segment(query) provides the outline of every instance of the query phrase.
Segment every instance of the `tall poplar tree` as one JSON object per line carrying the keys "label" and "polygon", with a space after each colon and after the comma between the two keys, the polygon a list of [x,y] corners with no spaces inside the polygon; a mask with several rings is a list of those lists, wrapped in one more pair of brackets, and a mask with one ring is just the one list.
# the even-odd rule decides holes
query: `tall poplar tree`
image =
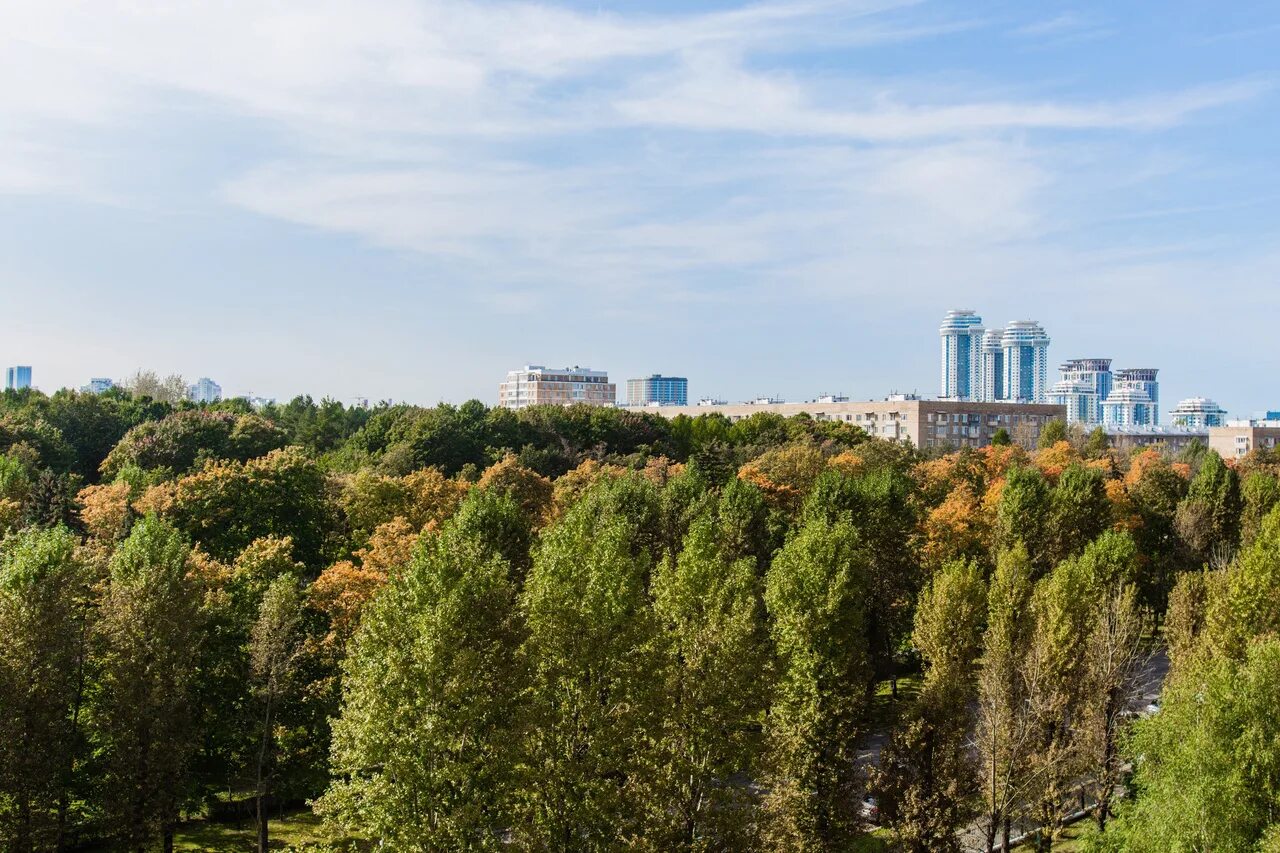
{"label": "tall poplar tree", "polygon": [[677,560],[667,559],[655,574],[653,588],[663,661],[662,705],[665,711],[658,739],[658,774],[646,806],[657,831],[649,833],[651,841],[666,850],[734,849],[744,847],[751,833],[752,794],[744,780],[759,771],[760,727],[767,702],[769,677],[760,592],[753,558],[726,559],[721,548],[720,529],[707,514],[693,521]]}
{"label": "tall poplar tree", "polygon": [[72,764],[78,738],[77,713],[84,659],[87,572],[75,556],[76,538],[64,528],[41,530],[31,528],[6,539],[0,559],[0,847],[20,853],[57,848],[61,844]]}
{"label": "tall poplar tree", "polygon": [[867,630],[868,556],[854,528],[846,521],[830,522],[822,518],[811,518],[791,538],[772,562],[767,578],[766,597],[780,672],[765,730],[768,742],[764,839],[775,850],[846,850],[862,828],[858,810],[860,786],[856,746],[866,721],[868,685],[872,677]]}
{"label": "tall poplar tree", "polygon": [[390,848],[422,851],[497,850],[512,822],[513,777],[519,740],[517,702],[524,684],[518,655],[519,637],[512,572],[494,544],[451,521],[440,534],[424,540],[408,566],[398,572],[366,608],[345,662],[341,716],[335,723],[331,765],[335,778],[317,808],[330,821],[357,835],[374,839]]}
{"label": "tall poplar tree", "polygon": [[1022,678],[1022,664],[1030,640],[1031,624],[1029,609],[1032,591],[1030,560],[1025,549],[1019,545],[1000,554],[989,586],[987,624],[982,643],[983,650],[978,678],[977,722],[975,736],[979,764],[978,787],[983,805],[987,853],[994,850],[999,836],[1003,849],[1008,849],[1014,813],[1027,791],[1026,763],[1031,749],[1033,728],[1027,705],[1027,693]]}
{"label": "tall poplar tree", "polygon": [[643,798],[637,795],[651,784],[661,671],[655,620],[647,593],[655,539],[651,537],[654,503],[637,484],[624,479],[595,485],[554,525],[545,531],[523,591],[522,603],[528,634],[523,652],[531,670],[530,723],[526,736],[527,783],[521,786],[519,838],[536,849],[563,851],[596,850],[637,838],[643,823]]}
{"label": "tall poplar tree", "polygon": [[187,762],[197,739],[192,700],[198,645],[200,641],[198,599],[186,573],[190,546],[173,527],[150,516],[137,523],[111,559],[109,583],[97,625],[101,677],[93,708],[94,731],[105,760],[105,802],[109,825],[121,849],[143,850],[160,836],[166,853],[172,849],[174,828],[185,791]]}

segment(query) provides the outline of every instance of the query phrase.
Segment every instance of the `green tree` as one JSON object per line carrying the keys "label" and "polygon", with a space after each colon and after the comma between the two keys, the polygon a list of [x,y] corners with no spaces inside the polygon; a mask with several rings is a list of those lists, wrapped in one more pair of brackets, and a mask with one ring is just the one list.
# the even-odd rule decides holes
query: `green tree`
{"label": "green tree", "polygon": [[407,569],[398,573],[366,609],[344,665],[342,712],[334,728],[332,765],[335,778],[318,806],[329,821],[395,849],[428,851],[502,849],[502,831],[512,826],[519,738],[519,697],[525,685],[523,665],[517,653],[521,637],[510,570],[496,548],[454,522],[422,543]]}
{"label": "green tree", "polygon": [[997,553],[1007,551],[1022,542],[1030,559],[1034,577],[1039,577],[1052,567],[1054,554],[1053,491],[1041,471],[1029,466],[1017,466],[1009,470],[997,505],[994,544]]}
{"label": "green tree", "polygon": [[1038,440],[1038,448],[1043,450],[1052,447],[1059,442],[1068,440],[1068,427],[1066,421],[1061,419],[1054,419],[1044,424],[1040,432]]}
{"label": "green tree", "polygon": [[1241,534],[1240,539],[1241,548],[1248,547],[1260,532],[1263,520],[1272,509],[1280,503],[1280,478],[1268,471],[1258,470],[1250,473],[1246,476],[1241,488],[1242,496]]}
{"label": "green tree", "polygon": [[1179,504],[1176,516],[1176,527],[1182,538],[1202,561],[1211,559],[1217,549],[1234,549],[1239,540],[1241,505],[1239,480],[1234,470],[1226,466],[1217,452],[1208,452],[1189,487],[1186,499]]}
{"label": "green tree", "polygon": [[0,847],[18,852],[57,849],[63,844],[72,767],[78,738],[78,712],[83,683],[85,644],[87,570],[75,555],[76,539],[66,529],[25,530],[4,541],[0,561],[0,833]]}
{"label": "green tree", "polygon": [[1079,552],[1085,544],[1095,539],[1110,523],[1111,505],[1107,497],[1102,472],[1076,463],[1064,469],[1052,491],[1048,560],[1055,564]]}
{"label": "green tree", "polygon": [[197,737],[192,699],[200,631],[197,595],[186,575],[189,545],[173,527],[150,516],[138,522],[111,559],[109,583],[97,625],[101,675],[93,706],[94,737],[104,760],[104,789],[108,823],[120,848],[142,851],[159,835],[170,852],[185,788],[187,763]]}
{"label": "green tree", "polygon": [[1261,851],[1264,837],[1273,843],[1277,831],[1276,798],[1280,785],[1280,717],[1274,711],[1280,704],[1280,641],[1270,635],[1250,644],[1242,662],[1223,659],[1201,662],[1166,685],[1160,712],[1137,725],[1129,750],[1136,760],[1133,784],[1137,797],[1117,807],[1117,816],[1099,841],[1098,848],[1135,853],[1192,853],[1196,851]]}
{"label": "green tree", "polygon": [[922,584],[922,571],[917,538],[918,515],[914,481],[892,460],[854,477],[831,469],[819,478],[804,508],[804,519],[822,519],[832,524],[841,519],[849,522],[864,545],[870,564],[866,578],[869,583],[869,600],[866,613],[871,659],[875,680],[894,679],[892,687],[896,693],[897,660],[911,633],[912,609]]}
{"label": "green tree", "polygon": [[855,750],[866,717],[868,685],[872,678],[867,636],[868,556],[854,528],[845,520],[833,524],[821,518],[811,518],[789,540],[770,566],[764,597],[772,620],[772,633],[779,660],[779,679],[766,725],[767,751],[765,839],[773,850],[846,850],[861,829],[858,808],[860,783]]}
{"label": "green tree", "polygon": [[978,677],[977,725],[975,731],[975,743],[979,761],[978,786],[983,804],[987,853],[995,849],[997,834],[1001,839],[1003,850],[1008,850],[1014,812],[1025,798],[1029,780],[1026,770],[1034,732],[1022,670],[1031,638],[1030,604],[1032,595],[1031,564],[1025,549],[1021,544],[1000,554],[989,586],[987,624],[983,637],[981,665]]}
{"label": "green tree", "polygon": [[921,694],[903,726],[892,732],[882,755],[877,780],[880,814],[904,849],[916,853],[960,850],[959,832],[972,816],[976,773],[970,754],[968,731],[975,692],[974,675],[986,617],[987,595],[981,572],[974,564],[957,560],[944,566],[922,593],[916,610],[913,643],[925,664],[925,679]]}
{"label": "green tree", "polygon": [[333,527],[333,508],[328,498],[324,473],[299,448],[277,450],[244,463],[230,462],[211,463],[199,472],[150,488],[137,503],[140,509],[161,515],[221,560],[231,560],[255,540],[264,537],[290,537],[297,557],[312,568],[321,565],[328,533]]}
{"label": "green tree", "polygon": [[1028,755],[1030,813],[1036,822],[1035,848],[1042,853],[1048,853],[1062,820],[1061,806],[1069,786],[1082,767],[1080,738],[1087,709],[1086,694],[1088,671],[1082,652],[1093,628],[1095,615],[1091,575],[1082,561],[1073,559],[1061,564],[1036,584],[1031,604],[1033,622],[1022,670],[1033,734]]}
{"label": "green tree", "polygon": [[733,781],[735,774],[757,771],[760,745],[759,730],[767,701],[768,670],[761,602],[754,560],[749,557],[733,560],[724,557],[719,528],[706,514],[693,523],[677,560],[668,558],[654,575],[653,592],[664,660],[663,721],[658,740],[657,788],[648,799],[649,819],[656,829],[648,834],[651,842],[666,850],[740,849],[747,845],[752,799],[748,788]]}
{"label": "green tree", "polygon": [[601,849],[638,833],[644,809],[634,794],[651,784],[656,708],[661,680],[655,621],[646,590],[654,553],[645,536],[656,501],[626,479],[593,487],[560,521],[545,531],[521,598],[528,634],[523,653],[531,668],[531,723],[526,736],[529,782],[522,787],[519,834],[532,847],[565,851]]}
{"label": "green tree", "polygon": [[283,707],[293,700],[298,689],[299,658],[305,636],[302,630],[302,602],[297,579],[282,573],[272,581],[263,594],[258,617],[252,628],[249,646],[251,690],[256,705],[259,734],[255,770],[256,817],[258,825],[258,853],[267,853],[269,846],[269,808],[275,780],[276,731]]}

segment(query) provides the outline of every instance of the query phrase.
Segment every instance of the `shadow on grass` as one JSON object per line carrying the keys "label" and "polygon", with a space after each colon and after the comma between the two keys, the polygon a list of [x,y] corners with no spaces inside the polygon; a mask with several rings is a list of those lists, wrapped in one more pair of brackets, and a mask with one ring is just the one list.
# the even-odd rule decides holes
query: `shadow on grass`
{"label": "shadow on grass", "polygon": [[[256,850],[256,825],[248,820],[241,823],[216,823],[200,820],[183,823],[175,834],[175,850],[190,853],[205,851],[212,853],[239,853]],[[286,813],[283,818],[272,820],[269,829],[271,850],[282,850],[309,845],[325,845],[337,850],[359,851],[368,847],[352,839],[337,838],[325,832],[320,819],[308,810]]]}

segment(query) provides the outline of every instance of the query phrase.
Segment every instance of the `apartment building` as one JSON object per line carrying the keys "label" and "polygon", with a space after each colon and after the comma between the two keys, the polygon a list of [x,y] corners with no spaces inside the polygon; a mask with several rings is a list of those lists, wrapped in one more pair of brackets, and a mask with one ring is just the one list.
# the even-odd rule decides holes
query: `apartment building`
{"label": "apartment building", "polygon": [[674,405],[688,405],[688,380],[684,377],[673,377],[654,374],[647,377],[628,379],[626,405],[631,406]]}
{"label": "apartment building", "polygon": [[1273,450],[1280,446],[1280,420],[1263,419],[1265,420],[1243,420],[1231,421],[1224,425],[1209,428],[1209,447],[1214,450],[1224,459],[1239,459],[1254,449]]}
{"label": "apartment building", "polygon": [[890,440],[904,440],[920,448],[982,447],[989,444],[998,430],[1005,429],[1013,439],[1033,447],[1044,425],[1052,420],[1065,418],[1065,407],[1048,404],[989,403],[948,400],[930,400],[901,396],[879,401],[852,401],[844,400],[797,402],[760,401],[749,403],[651,407],[647,411],[667,417],[704,415],[718,413],[735,422],[762,412],[770,412],[786,416],[806,414],[820,421],[838,421],[857,426],[874,436]]}
{"label": "apartment building", "polygon": [[500,383],[498,405],[503,408],[518,409],[536,405],[570,405],[579,403],[602,406],[615,406],[617,399],[616,385],[609,382],[607,372],[577,366],[555,369],[539,365],[528,365],[521,369],[510,371],[505,381]]}

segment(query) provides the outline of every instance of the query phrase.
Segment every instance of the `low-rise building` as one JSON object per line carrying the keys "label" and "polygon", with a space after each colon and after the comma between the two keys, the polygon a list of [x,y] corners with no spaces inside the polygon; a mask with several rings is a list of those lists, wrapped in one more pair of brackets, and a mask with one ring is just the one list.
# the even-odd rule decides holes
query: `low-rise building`
{"label": "low-rise building", "polygon": [[920,448],[981,447],[990,444],[997,431],[1004,428],[1014,440],[1028,446],[1034,446],[1044,425],[1054,419],[1066,419],[1064,406],[1048,404],[992,403],[946,400],[923,400],[899,394],[900,399],[869,401],[817,401],[788,403],[763,399],[748,403],[653,407],[648,411],[667,417],[719,414],[735,422],[765,411],[787,416],[806,414],[818,421],[837,421],[857,426],[874,436],[891,440],[904,440]]}
{"label": "low-rise building", "polygon": [[1204,446],[1209,444],[1209,428],[1147,425],[1127,426],[1105,425],[1103,429],[1110,446],[1124,453],[1138,448],[1161,447],[1170,453],[1178,453],[1197,441]]}
{"label": "low-rise building", "polygon": [[616,385],[609,382],[607,372],[578,367],[551,369],[541,365],[528,365],[521,369],[509,372],[505,381],[500,383],[498,406],[516,410],[535,405],[570,405],[579,403],[603,406],[615,406],[617,399]]}
{"label": "low-rise building", "polygon": [[1237,459],[1256,449],[1273,450],[1280,446],[1280,419],[1262,419],[1233,421],[1209,429],[1209,447],[1214,450],[1224,459]]}

